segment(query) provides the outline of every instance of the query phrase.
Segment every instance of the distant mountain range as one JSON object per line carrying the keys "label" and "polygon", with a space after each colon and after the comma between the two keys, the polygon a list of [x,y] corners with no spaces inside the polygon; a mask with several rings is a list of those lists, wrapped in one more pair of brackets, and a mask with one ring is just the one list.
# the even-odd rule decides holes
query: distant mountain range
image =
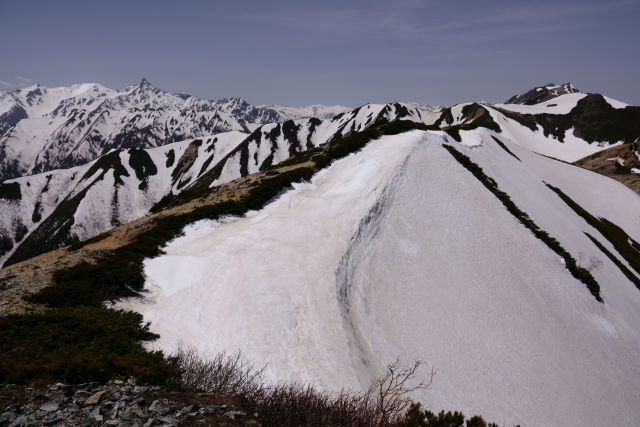
{"label": "distant mountain range", "polygon": [[0,181],[11,178],[80,165],[118,148],[152,148],[176,141],[233,130],[249,132],[261,124],[314,117],[325,119],[351,109],[346,107],[317,105],[299,108],[272,106],[254,106],[239,98],[223,99],[212,101],[185,94],[175,94],[159,89],[143,78],[140,84],[116,91],[94,83],[80,84],[67,87],[47,88],[39,84],[9,92],[0,93]]}
{"label": "distant mountain range", "polygon": [[[113,91],[95,84],[49,89],[39,86],[2,94],[2,101],[12,100],[14,115],[2,115],[6,127],[1,144],[4,173],[27,175],[0,183],[0,263],[14,263],[79,240],[83,240],[145,215],[162,199],[195,188],[205,190],[258,171],[264,171],[298,153],[386,121],[408,120],[443,129],[484,127],[530,150],[566,161],[574,161],[605,149],[618,142],[632,142],[640,133],[640,109],[596,94],[581,93],[570,84],[543,86],[514,97],[504,104],[467,103],[444,108],[407,103],[369,104],[356,108],[313,106],[298,109],[274,106],[252,106],[240,99],[209,101],[186,95],[174,95],[154,87],[144,79],[140,84],[121,91]],[[9,117],[28,116],[10,125]]]}

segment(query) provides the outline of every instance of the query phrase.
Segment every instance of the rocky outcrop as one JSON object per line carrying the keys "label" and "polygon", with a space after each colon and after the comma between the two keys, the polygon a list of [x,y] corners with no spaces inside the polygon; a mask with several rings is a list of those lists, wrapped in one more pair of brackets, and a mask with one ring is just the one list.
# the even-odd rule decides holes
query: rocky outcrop
{"label": "rocky outcrop", "polygon": [[180,392],[170,391],[162,387],[137,384],[134,378],[130,378],[126,381],[117,380],[106,383],[89,383],[74,385],[57,384],[41,387],[29,387],[22,385],[0,385],[0,426],[9,426],[13,427],[37,425],[56,426],[134,426],[221,425],[259,425],[254,417],[241,409],[239,399],[207,393]]}
{"label": "rocky outcrop", "polygon": [[514,104],[533,105],[550,100],[561,95],[578,92],[580,91],[570,83],[566,83],[561,85],[557,85],[550,83],[544,86],[534,88],[523,94],[515,95],[506,101],[506,104]]}

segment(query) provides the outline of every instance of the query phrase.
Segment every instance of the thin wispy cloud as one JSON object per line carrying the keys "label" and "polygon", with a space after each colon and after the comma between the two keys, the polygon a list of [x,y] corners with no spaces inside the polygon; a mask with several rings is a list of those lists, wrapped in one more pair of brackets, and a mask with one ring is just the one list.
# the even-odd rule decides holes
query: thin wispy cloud
{"label": "thin wispy cloud", "polygon": [[6,81],[0,80],[0,85],[6,87],[12,87],[15,85],[11,83]]}
{"label": "thin wispy cloud", "polygon": [[16,76],[16,79],[22,83],[32,83],[33,81],[33,79],[27,77],[21,76]]}

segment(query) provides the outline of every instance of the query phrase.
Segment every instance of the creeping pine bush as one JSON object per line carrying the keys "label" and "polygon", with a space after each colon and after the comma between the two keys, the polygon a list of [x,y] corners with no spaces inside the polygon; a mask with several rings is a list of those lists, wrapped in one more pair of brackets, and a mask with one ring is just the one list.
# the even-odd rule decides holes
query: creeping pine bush
{"label": "creeping pine bush", "polygon": [[70,383],[108,380],[116,376],[134,376],[144,381],[162,384],[168,383],[178,375],[161,352],[146,352],[137,341],[156,339],[157,335],[150,333],[147,326],[141,326],[142,316],[137,313],[112,310],[101,308],[75,307],[53,310],[41,314],[0,316],[0,383],[14,383],[36,381],[64,381]]}
{"label": "creeping pine bush", "polygon": [[500,190],[496,181],[485,174],[481,167],[475,163],[468,157],[450,145],[443,145],[443,147],[463,166],[468,170],[495,196],[499,199],[507,210],[521,223],[565,261],[565,266],[574,277],[586,285],[588,289],[598,302],[603,302],[600,293],[600,285],[588,270],[578,265],[575,259],[562,247],[558,241],[543,230],[523,211],[512,201],[508,194]]}
{"label": "creeping pine bush", "polygon": [[546,184],[548,188],[555,192],[573,211],[579,215],[590,225],[601,233],[613,246],[618,252],[629,264],[636,273],[640,274],[640,244],[628,235],[621,227],[605,218],[601,217],[596,217],[590,213],[561,190],[553,185]]}

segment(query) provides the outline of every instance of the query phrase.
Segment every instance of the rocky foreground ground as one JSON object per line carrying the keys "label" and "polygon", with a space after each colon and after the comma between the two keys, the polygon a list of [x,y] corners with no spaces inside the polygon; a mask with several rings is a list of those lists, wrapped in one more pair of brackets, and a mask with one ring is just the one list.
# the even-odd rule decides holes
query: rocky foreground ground
{"label": "rocky foreground ground", "polygon": [[140,426],[189,426],[193,425],[206,426],[247,425],[256,426],[260,425],[255,419],[255,414],[250,414],[240,409],[239,402],[230,397],[207,393],[172,392],[156,386],[137,385],[135,379],[131,378],[126,381],[112,381],[108,383],[88,383],[76,385],[57,384],[46,386],[0,385],[0,426]]}

